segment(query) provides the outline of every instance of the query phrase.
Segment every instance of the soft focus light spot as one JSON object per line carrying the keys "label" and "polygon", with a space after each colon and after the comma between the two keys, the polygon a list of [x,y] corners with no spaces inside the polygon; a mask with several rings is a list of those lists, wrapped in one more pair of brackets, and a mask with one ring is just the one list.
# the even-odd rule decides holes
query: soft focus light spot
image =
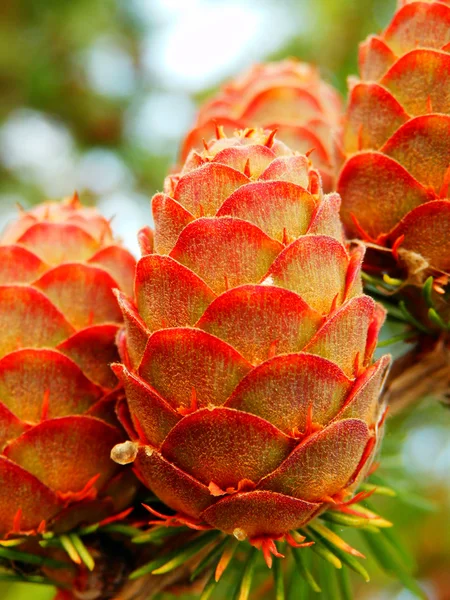
{"label": "soft focus light spot", "polygon": [[98,195],[110,193],[121,187],[129,185],[132,181],[132,177],[127,168],[116,154],[110,151],[102,149],[94,149],[85,153],[78,163],[76,188],[80,191],[87,189]]}
{"label": "soft focus light spot", "polygon": [[19,178],[36,183],[42,188],[45,194],[51,197],[64,195],[72,192],[75,185],[74,160],[75,156],[73,139],[68,130],[64,126],[41,113],[26,109],[20,109],[13,112],[0,131],[0,159],[7,168],[15,172]]}
{"label": "soft focus light spot", "polygon": [[182,14],[193,10],[201,4],[203,0],[189,0],[189,3],[184,0],[129,0],[128,7],[139,19],[151,22],[155,21],[160,23],[174,18]]}
{"label": "soft focus light spot", "polygon": [[[408,590],[404,589],[398,594],[394,598],[394,600],[417,600],[417,596]],[[431,585],[424,584],[423,582],[420,582],[421,586],[425,592],[427,600],[439,600]]]}
{"label": "soft focus light spot", "polygon": [[104,196],[98,199],[97,206],[100,212],[107,218],[112,218],[112,227],[116,235],[121,238],[126,248],[132,252],[135,256],[140,256],[139,246],[137,240],[137,232],[146,225],[152,225],[150,205],[150,198],[130,191],[123,191]]}
{"label": "soft focus light spot", "polygon": [[73,142],[70,134],[64,126],[36,111],[25,109],[19,109],[13,113],[3,126],[0,133],[0,152],[3,163],[10,169],[34,168],[44,165],[49,161],[56,160],[60,157],[66,157],[70,155],[73,149]]}
{"label": "soft focus light spot", "polygon": [[18,194],[0,194],[0,235],[3,230],[8,223],[16,219],[19,213],[18,208],[19,205],[24,208],[28,208],[28,206],[25,198]]}
{"label": "soft focus light spot", "polygon": [[130,95],[133,91],[135,84],[135,74],[133,64],[131,58],[117,43],[110,39],[106,38],[100,38],[84,55],[84,63],[86,74],[90,87],[98,93],[103,95],[120,97]]}
{"label": "soft focus light spot", "polygon": [[[390,340],[400,334],[404,333],[405,329],[405,325],[398,321],[390,320],[386,320],[381,330],[378,342]],[[403,342],[396,342],[387,346],[377,348],[375,355],[375,359],[379,358],[388,352],[388,353],[392,355],[394,359],[398,358],[408,352],[410,348]]]}
{"label": "soft focus light spot", "polygon": [[418,478],[426,477],[426,479],[439,481],[440,483],[445,482],[450,486],[450,482],[448,475],[450,472],[450,442],[447,429],[443,427],[429,425],[413,430],[409,433],[403,447],[403,458],[405,466],[411,474]]}
{"label": "soft focus light spot", "polygon": [[394,596],[390,593],[384,590],[378,590],[374,593],[372,593],[369,589],[364,597],[364,600],[393,600]]}
{"label": "soft focus light spot", "polygon": [[[364,596],[364,600],[417,600],[417,596],[413,595],[409,590],[404,589],[400,592],[398,592],[398,584],[394,584],[384,589],[376,589],[376,591],[367,590],[367,592]],[[426,593],[427,600],[439,600],[431,585],[426,582],[420,581],[419,583]]]}
{"label": "soft focus light spot", "polygon": [[282,5],[261,2],[257,4],[247,2],[219,1],[213,3],[203,1],[189,7],[189,12],[174,13],[173,17],[168,24],[150,37],[144,55],[144,62],[151,75],[155,75],[162,84],[170,89],[180,88],[196,91],[219,82],[221,78],[235,70],[240,70],[277,49],[298,28],[294,18],[289,19],[288,13]]}
{"label": "soft focus light spot", "polygon": [[187,95],[172,93],[156,92],[149,95],[136,106],[131,106],[126,119],[126,134],[132,141],[142,147],[155,153],[173,153],[174,147],[180,138],[183,132],[187,130],[193,121],[195,114],[195,106]]}

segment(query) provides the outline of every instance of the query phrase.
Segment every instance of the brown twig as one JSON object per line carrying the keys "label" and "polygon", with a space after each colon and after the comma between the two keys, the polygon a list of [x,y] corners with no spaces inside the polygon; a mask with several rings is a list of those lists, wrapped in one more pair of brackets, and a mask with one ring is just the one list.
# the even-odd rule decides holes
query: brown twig
{"label": "brown twig", "polygon": [[450,347],[442,339],[429,352],[424,352],[415,348],[394,362],[388,377],[385,394],[385,399],[390,404],[390,414],[396,414],[418,401],[425,396],[433,396],[448,404],[450,398]]}

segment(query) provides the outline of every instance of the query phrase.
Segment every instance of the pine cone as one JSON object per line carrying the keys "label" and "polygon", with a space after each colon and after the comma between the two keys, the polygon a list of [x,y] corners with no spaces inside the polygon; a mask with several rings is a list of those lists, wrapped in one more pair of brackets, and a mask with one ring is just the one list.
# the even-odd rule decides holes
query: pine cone
{"label": "pine cone", "polygon": [[[450,7],[448,2],[437,1],[419,2],[401,1],[392,21],[380,36],[371,36],[361,45],[359,55],[360,79],[352,79],[350,95],[343,135],[345,162],[338,180],[338,191],[342,197],[342,218],[349,236],[364,239],[370,247],[365,260],[365,267],[372,275],[394,278],[397,289],[387,286],[385,293],[404,305],[411,316],[406,315],[405,320],[415,325],[419,334],[416,345],[398,369],[393,369],[389,400],[399,406],[414,402],[424,393],[445,398],[450,396],[450,366],[449,357],[450,289],[448,285],[450,270],[450,205],[449,194],[450,170]],[[384,290],[383,281],[378,289]]]}
{"label": "pine cone", "polygon": [[304,153],[314,149],[314,161],[322,176],[325,192],[334,190],[334,173],[332,143],[332,133],[338,126],[342,110],[340,96],[333,87],[321,79],[317,70],[312,65],[291,59],[283,61],[256,65],[223,87],[218,93],[200,108],[195,126],[185,139],[182,152],[182,160],[186,159],[192,147],[198,150],[203,148],[202,139],[208,140],[213,137],[217,126],[223,126],[226,133],[231,135],[235,129],[250,127],[262,127],[270,129],[277,129],[277,137],[294,150]]}
{"label": "pine cone", "polygon": [[401,251],[395,253],[412,268],[421,262],[426,275],[429,270],[447,273],[450,269],[450,202],[448,198],[450,178],[450,23],[450,7],[442,2],[421,2],[403,2],[386,30],[379,36],[371,36],[361,45],[359,59],[361,79],[352,81],[343,139],[346,161],[339,177],[338,190],[342,197],[342,218],[349,235],[364,238],[384,247]]}
{"label": "pine cone", "polygon": [[152,200],[155,227],[155,253],[151,253],[150,240],[143,244],[147,253],[138,261],[135,285],[137,306],[123,294],[118,294],[126,326],[119,343],[123,363],[113,367],[125,388],[128,404],[119,412],[132,440],[113,449],[112,457],[122,464],[133,462],[137,475],[159,498],[190,522],[211,527],[258,544],[285,536],[351,493],[370,465],[380,436],[381,410],[379,395],[389,361],[387,356],[372,365],[372,355],[385,313],[370,297],[363,295],[359,271],[363,254],[360,246],[349,253],[344,245],[338,213],[340,201],[336,193],[323,197],[319,176],[306,157],[293,152],[267,132],[247,130],[234,137],[215,140],[200,154],[193,150],[180,174],[167,177],[164,190]]}
{"label": "pine cone", "polygon": [[122,321],[121,313],[113,293],[116,286],[131,294],[135,262],[133,257],[114,240],[108,222],[93,209],[81,207],[76,197],[59,203],[44,203],[29,212],[24,212],[7,228],[0,242],[0,489],[0,538],[14,534],[29,534],[51,529],[61,530],[83,522],[93,522],[123,508],[133,494],[132,485],[126,490],[119,488],[118,469],[109,456],[111,447],[123,439],[123,433],[114,415],[118,383],[108,364],[117,359],[115,337]]}

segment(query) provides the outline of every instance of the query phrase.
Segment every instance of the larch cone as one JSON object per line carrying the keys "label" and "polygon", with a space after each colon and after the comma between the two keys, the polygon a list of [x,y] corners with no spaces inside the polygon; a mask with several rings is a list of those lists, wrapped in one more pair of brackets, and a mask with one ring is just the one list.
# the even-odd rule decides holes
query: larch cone
{"label": "larch cone", "polygon": [[44,203],[28,212],[22,211],[18,218],[8,226],[0,241],[0,538],[69,529],[80,523],[93,523],[127,507],[134,493],[133,484],[129,481],[125,490],[119,486],[125,475],[109,457],[111,448],[125,436],[113,410],[121,386],[108,365],[117,360],[115,337],[122,323],[122,316],[113,292],[114,287],[131,294],[136,260],[113,238],[109,222],[94,209],[82,207],[76,196],[62,202]]}
{"label": "larch cone", "polygon": [[373,364],[373,353],[385,311],[362,291],[360,268],[364,252],[361,245],[349,251],[344,243],[339,215],[340,200],[337,194],[323,195],[320,176],[307,158],[291,150],[267,131],[247,129],[231,137],[218,136],[200,153],[192,150],[181,172],[166,179],[163,191],[151,200],[155,224],[154,247],[144,232],[140,235],[144,254],[136,266],[135,303],[123,293],[118,294],[126,326],[118,340],[122,361],[113,368],[124,386],[128,402],[119,411],[131,440],[115,447],[111,456],[121,464],[134,463],[135,474],[166,504],[190,525],[214,528],[273,552],[273,539],[280,539],[327,509],[331,504],[350,497],[369,468],[381,437],[383,408],[379,395],[389,362],[387,355]]}
{"label": "larch cone", "polygon": [[[417,400],[424,392],[423,381],[427,382],[425,393],[448,398],[450,394],[450,289],[449,285],[450,261],[450,3],[445,1],[402,1],[391,22],[381,34],[371,36],[361,45],[359,55],[359,78],[350,78],[350,93],[342,139],[344,162],[338,180],[337,189],[342,198],[342,217],[348,236],[365,240],[369,248],[365,260],[365,270],[370,274],[399,280],[400,286],[387,292],[396,300],[402,300],[420,328],[416,345],[409,355],[391,388],[391,400],[400,406]],[[392,377],[399,370],[392,369]]]}
{"label": "larch cone", "polygon": [[282,61],[258,64],[223,86],[218,93],[200,107],[195,125],[185,138],[182,148],[181,156],[184,161],[193,147],[200,151],[203,147],[203,139],[208,140],[214,136],[216,126],[221,126],[228,135],[232,135],[234,130],[249,127],[260,127],[277,130],[277,137],[291,148],[304,154],[314,149],[314,162],[321,174],[324,190],[330,192],[335,190],[334,142],[333,133],[339,126],[342,113],[342,101],[337,91],[320,77],[319,71],[313,65],[293,59],[287,59]]}

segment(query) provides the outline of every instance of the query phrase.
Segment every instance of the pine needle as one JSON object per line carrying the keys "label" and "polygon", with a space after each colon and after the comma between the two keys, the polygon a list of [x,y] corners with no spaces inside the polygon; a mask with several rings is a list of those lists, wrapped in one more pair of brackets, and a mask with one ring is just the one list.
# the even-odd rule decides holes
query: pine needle
{"label": "pine needle", "polygon": [[4,540],[0,540],[0,546],[6,547],[6,548],[10,547],[14,547],[22,544],[25,540],[25,538],[12,538],[14,539]]}
{"label": "pine needle", "polygon": [[389,497],[396,497],[397,493],[392,488],[384,486],[374,484],[370,483],[362,483],[358,488],[364,491],[373,491],[374,495],[377,495]]}
{"label": "pine needle", "polygon": [[367,571],[359,561],[354,557],[348,554],[332,543],[317,532],[311,533],[311,531],[308,527],[308,531],[311,536],[315,536],[316,545],[322,544],[343,563],[360,575],[361,575],[366,582],[370,582],[370,577]]}
{"label": "pine needle", "polygon": [[218,583],[215,579],[214,573],[212,573],[205,586],[199,600],[209,600],[212,596],[212,594],[215,590],[218,585]]}
{"label": "pine needle", "polygon": [[51,585],[54,583],[45,577],[37,575],[29,575],[27,576],[14,573],[0,572],[0,582],[15,583],[29,583],[38,584]]}
{"label": "pine needle", "polygon": [[327,540],[334,546],[351,555],[356,556],[362,558],[366,558],[363,554],[349,545],[333,531],[329,529],[324,525],[318,522],[310,523],[309,527],[314,531]]}
{"label": "pine needle", "polygon": [[217,546],[212,549],[210,553],[209,553],[201,560],[199,564],[193,572],[190,577],[191,582],[195,580],[197,576],[201,574],[210,563],[220,556],[224,548],[228,541],[229,540],[225,537]]}
{"label": "pine needle", "polygon": [[69,536],[72,543],[74,547],[82,561],[89,571],[93,571],[95,566],[95,562],[92,556],[88,550],[79,536],[72,532]]}
{"label": "pine needle", "polygon": [[184,563],[198,552],[218,536],[221,533],[217,531],[210,531],[200,536],[187,545],[185,545],[181,552],[178,552],[178,554],[166,563],[159,567],[153,570],[153,574],[158,575],[170,572]]}
{"label": "pine needle", "polygon": [[217,583],[222,575],[228,567],[233,558],[239,543],[236,539],[230,538],[228,541],[223,553],[217,565],[215,573],[215,579]]}
{"label": "pine needle", "polygon": [[[150,573],[163,573],[168,572],[186,560],[187,555],[192,556],[221,533],[217,531],[210,531],[200,535],[180,549],[175,550],[153,560],[132,572],[129,577],[133,580]],[[192,548],[195,550],[191,553]]]}
{"label": "pine needle", "polygon": [[285,600],[285,593],[284,580],[282,568],[281,560],[275,557],[273,564],[273,568],[272,568],[274,580],[275,588],[275,600]]}
{"label": "pine needle", "polygon": [[341,596],[342,600],[353,600],[353,594],[350,580],[349,573],[347,568],[343,568],[342,570],[336,571],[336,575],[338,582]]}
{"label": "pine needle", "polygon": [[80,566],[82,564],[82,560],[77,551],[71,539],[68,534],[64,534],[58,537],[60,541],[62,546],[72,561]]}
{"label": "pine needle", "polygon": [[186,527],[170,527],[163,526],[159,527],[155,527],[149,531],[142,533],[142,531],[137,530],[137,535],[135,534],[132,538],[132,542],[136,544],[158,543],[168,538],[169,537],[183,533],[187,531]]}
{"label": "pine needle", "polygon": [[406,588],[419,598],[426,600],[427,596],[405,567],[394,546],[392,546],[387,538],[381,535],[373,535],[368,532],[362,532],[363,535],[373,555],[383,570],[393,577],[401,581]]}
{"label": "pine needle", "polygon": [[306,560],[305,551],[301,549],[292,548],[292,554],[294,558],[296,566],[298,570],[302,577],[307,583],[314,592],[319,593],[321,592],[321,588],[320,588],[307,564]]}
{"label": "pine needle", "polygon": [[33,554],[19,551],[7,548],[0,547],[0,558],[12,561],[18,561],[31,564],[53,568],[68,568],[68,564],[62,561],[56,560],[51,558]]}
{"label": "pine needle", "polygon": [[243,576],[240,584],[237,590],[234,600],[248,600],[250,596],[250,592],[254,574],[255,567],[259,552],[256,548],[252,547],[251,546],[245,566]]}
{"label": "pine needle", "polygon": [[337,556],[321,543],[321,540],[311,530],[305,529],[302,534],[312,539],[315,543],[311,548],[316,554],[334,566],[335,568],[340,569],[342,568],[342,562]]}

